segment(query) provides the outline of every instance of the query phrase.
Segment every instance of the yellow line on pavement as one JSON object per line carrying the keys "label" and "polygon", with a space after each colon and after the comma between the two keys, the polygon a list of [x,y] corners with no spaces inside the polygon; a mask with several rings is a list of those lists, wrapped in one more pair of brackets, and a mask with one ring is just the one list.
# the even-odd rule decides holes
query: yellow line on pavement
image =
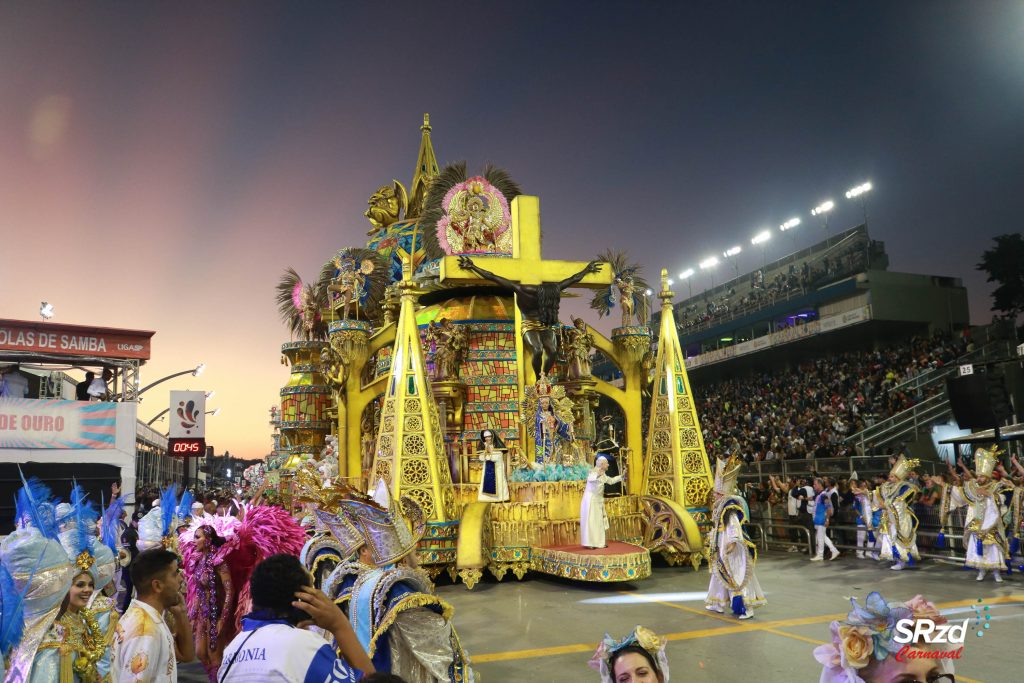
{"label": "yellow line on pavement", "polygon": [[[642,594],[629,591],[620,593],[640,598],[645,602],[656,604],[727,622],[728,626],[663,634],[670,642],[756,631],[763,631],[819,645],[825,642],[779,630],[780,627],[825,623],[845,617],[846,613],[839,613],[760,622],[742,621],[704,610],[657,600],[644,598]],[[472,663],[484,663],[581,653],[592,653],[596,647],[596,640],[592,643],[583,643],[471,655]],[[985,599],[984,604],[1002,604],[1014,602],[1024,602],[1024,594]],[[948,609],[976,604],[977,599],[967,599],[937,604],[939,609]],[[965,678],[958,674],[956,679],[965,683],[981,683],[974,680]]]}

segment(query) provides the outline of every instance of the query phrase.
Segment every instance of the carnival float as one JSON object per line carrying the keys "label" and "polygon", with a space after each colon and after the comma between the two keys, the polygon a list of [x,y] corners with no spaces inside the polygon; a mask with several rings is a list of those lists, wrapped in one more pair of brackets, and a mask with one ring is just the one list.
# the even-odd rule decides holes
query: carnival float
{"label": "carnival float", "polygon": [[[542,254],[539,198],[523,194],[507,172],[488,166],[475,175],[464,162],[438,167],[425,114],[419,151],[409,190],[397,179],[373,192],[364,215],[370,224],[366,245],[343,247],[328,256],[320,273],[308,280],[288,268],[278,286],[277,304],[292,336],[282,347],[282,360],[291,370],[273,419],[276,450],[259,476],[274,485],[286,505],[331,510],[341,487],[414,502],[427,523],[417,549],[419,564],[434,577],[444,571],[471,589],[488,569],[499,582],[510,572],[520,580],[529,570],[580,581],[634,581],[650,575],[652,552],[672,563],[700,566],[708,525],[708,499],[713,479],[676,332],[665,271],[656,294],[663,312],[656,338],[647,324],[651,293],[639,270],[624,254],[610,251],[581,262],[545,259]],[[580,546],[580,511],[588,474],[598,455],[605,455],[624,484],[606,489],[607,548]],[[596,315],[620,314],[620,322],[608,338],[582,319],[559,319],[559,300],[568,291],[589,290]],[[302,557],[319,578],[341,559],[329,529],[308,515],[315,532]],[[622,377],[614,384],[591,376],[593,358],[609,359]]]}

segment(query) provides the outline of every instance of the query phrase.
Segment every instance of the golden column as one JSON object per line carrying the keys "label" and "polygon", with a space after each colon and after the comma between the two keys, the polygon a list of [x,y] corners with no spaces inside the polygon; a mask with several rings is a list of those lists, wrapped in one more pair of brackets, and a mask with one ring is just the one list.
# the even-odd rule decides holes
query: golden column
{"label": "golden column", "polygon": [[436,404],[427,375],[415,315],[416,285],[412,280],[412,265],[406,256],[403,260],[403,279],[399,284],[401,291],[401,305],[392,356],[391,369],[383,397],[381,425],[377,438],[372,484],[383,478],[394,500],[407,495],[422,506],[429,522],[444,522],[453,520],[456,515],[453,487]]}
{"label": "golden column", "polygon": [[700,524],[708,519],[706,506],[713,479],[687,375],[674,319],[672,304],[673,294],[668,287],[667,270],[661,270],[661,289],[658,295],[662,302],[662,311],[654,383],[642,493],[668,499],[682,505]]}

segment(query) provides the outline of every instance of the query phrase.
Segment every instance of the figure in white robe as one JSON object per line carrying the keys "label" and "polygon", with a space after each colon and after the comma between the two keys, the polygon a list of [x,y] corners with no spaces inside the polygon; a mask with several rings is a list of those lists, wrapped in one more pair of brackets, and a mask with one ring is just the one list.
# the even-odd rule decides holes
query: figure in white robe
{"label": "figure in white robe", "polygon": [[504,445],[500,438],[490,430],[482,430],[480,439],[478,459],[484,464],[478,494],[478,501],[489,502],[500,502],[509,500],[509,492],[505,467],[505,461],[503,451]]}
{"label": "figure in white robe", "polygon": [[606,548],[606,530],[610,527],[605,509],[604,492],[605,486],[623,481],[623,474],[613,477],[607,477],[608,461],[604,456],[599,456],[596,461],[587,478],[581,502],[580,515],[580,545],[589,548]]}
{"label": "figure in white robe", "polygon": [[716,500],[712,514],[713,527],[710,535],[709,566],[711,577],[704,608],[723,614],[728,606],[739,619],[753,618],[754,608],[767,603],[754,571],[756,562],[756,547],[744,534],[743,525],[749,518],[749,509],[745,500],[739,495],[736,484],[742,463],[736,456],[717,460],[714,491]]}
{"label": "figure in white robe", "polygon": [[995,451],[977,449],[975,456],[976,479],[966,481],[960,486],[944,485],[940,507],[940,517],[943,527],[950,511],[966,506],[967,512],[964,524],[964,540],[966,548],[965,566],[978,569],[977,581],[983,580],[987,571],[992,570],[995,582],[1002,582],[1001,572],[1006,568],[1010,555],[1000,503],[1000,498],[1008,485],[990,478],[997,460]]}

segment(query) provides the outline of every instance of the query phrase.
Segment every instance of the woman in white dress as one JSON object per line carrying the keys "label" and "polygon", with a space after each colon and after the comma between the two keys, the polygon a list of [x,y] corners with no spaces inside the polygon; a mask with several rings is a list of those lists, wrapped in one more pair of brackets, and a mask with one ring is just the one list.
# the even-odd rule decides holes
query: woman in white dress
{"label": "woman in white dress", "polygon": [[589,548],[602,548],[606,547],[605,531],[609,526],[604,501],[604,489],[606,485],[614,484],[622,481],[624,474],[609,478],[606,474],[609,465],[608,458],[599,455],[594,466],[588,475],[581,503],[580,522],[581,536],[580,545]]}
{"label": "woman in white dress", "polygon": [[509,500],[509,492],[505,468],[505,464],[503,451],[505,447],[500,437],[490,430],[486,429],[481,432],[478,457],[484,466],[478,493],[478,501],[491,502],[500,502]]}

